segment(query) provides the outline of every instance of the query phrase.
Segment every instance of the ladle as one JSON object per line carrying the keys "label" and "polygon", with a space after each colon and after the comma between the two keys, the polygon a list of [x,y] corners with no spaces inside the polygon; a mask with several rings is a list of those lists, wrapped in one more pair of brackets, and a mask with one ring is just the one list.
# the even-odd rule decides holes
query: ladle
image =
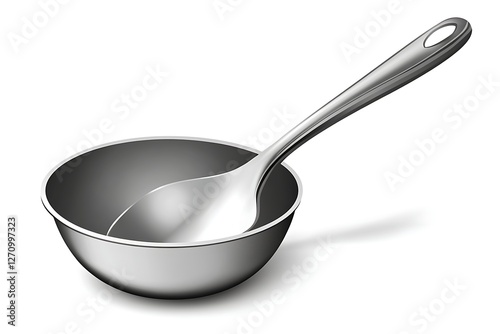
{"label": "ladle", "polygon": [[[127,208],[113,223],[109,229],[107,235],[127,239],[155,242],[186,242],[210,240],[239,234],[249,229],[254,223],[258,214],[258,194],[259,188],[269,171],[293,151],[317,134],[339,121],[380,98],[403,86],[437,66],[453,54],[464,45],[469,36],[466,32],[467,21],[460,18],[451,18],[440,23],[416,39],[335,98],[326,104],[261,153],[245,164],[235,169],[221,174],[176,182],[162,186],[151,191]],[[451,34],[430,46],[428,40],[436,31],[449,26],[456,27]]]}

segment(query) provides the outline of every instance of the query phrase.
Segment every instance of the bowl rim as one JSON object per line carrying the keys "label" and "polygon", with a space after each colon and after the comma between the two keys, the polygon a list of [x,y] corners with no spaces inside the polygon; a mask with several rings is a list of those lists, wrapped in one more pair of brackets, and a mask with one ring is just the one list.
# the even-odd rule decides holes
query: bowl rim
{"label": "bowl rim", "polygon": [[42,182],[41,197],[42,203],[47,211],[59,222],[71,229],[77,232],[90,237],[104,241],[131,246],[155,248],[185,248],[206,246],[230,242],[237,240],[246,238],[271,228],[281,222],[294,213],[301,200],[303,190],[301,181],[296,172],[284,162],[280,164],[289,171],[295,179],[298,189],[297,195],[295,201],[287,211],[279,217],[272,221],[258,228],[246,231],[239,234],[227,237],[195,242],[176,242],[172,243],[156,242],[150,242],[118,238],[105,235],[85,229],[71,222],[60,215],[52,206],[47,198],[46,189],[49,180],[56,170],[69,161],[92,151],[106,147],[127,143],[144,141],[159,140],[178,140],[199,141],[225,145],[243,149],[257,154],[261,151],[243,145],[221,140],[203,138],[199,137],[177,136],[154,136],[150,137],[142,137],[125,139],[109,142],[94,146],[76,153],[63,160],[50,170]]}

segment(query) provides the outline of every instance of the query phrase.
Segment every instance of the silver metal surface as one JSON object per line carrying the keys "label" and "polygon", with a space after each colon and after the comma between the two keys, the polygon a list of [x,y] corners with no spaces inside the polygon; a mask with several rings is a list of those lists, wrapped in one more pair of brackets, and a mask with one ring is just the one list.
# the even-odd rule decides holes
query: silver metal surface
{"label": "silver metal surface", "polygon": [[[292,170],[280,162],[291,152],[321,131],[366,105],[402,86],[436,66],[463,46],[471,34],[470,25],[463,19],[450,19],[441,23],[417,39],[343,93],[320,109],[256,159],[254,151],[240,146],[213,140],[168,137],[139,139],[108,144],[87,150],[61,163],[49,173],[42,185],[42,202],[52,216],[67,246],[81,264],[90,272],[103,281],[122,290],[139,295],[160,298],[185,298],[202,296],[225,290],[242,282],[253,275],[271,258],[284,238],[301,197],[302,189],[299,179]],[[123,239],[106,235],[115,219],[151,190],[180,181],[205,177],[233,170],[249,162],[264,166],[258,175],[263,175],[258,198],[258,218],[249,230],[238,235],[207,241],[165,243]],[[194,215],[206,209],[205,205],[218,191],[213,189],[209,191],[202,189],[187,203],[188,211]],[[453,35],[431,47],[422,48],[423,43],[432,32],[446,25],[456,25]],[[232,220],[236,225],[242,216],[235,213]],[[219,183],[220,190],[225,187],[225,183]]]}
{"label": "silver metal surface", "polygon": [[[105,235],[113,219],[133,203],[139,196],[163,184],[202,176],[237,167],[255,156],[254,152],[244,147],[213,140],[165,137],[140,139],[108,144],[88,150],[63,162],[50,172],[42,186],[42,202],[54,219],[66,244],[78,261],[91,273],[106,283],[128,292],[144,296],[159,298],[187,298],[207,295],[227,289],[242,282],[253,275],[271,258],[284,238],[301,197],[302,187],[296,174],[288,166],[280,165],[274,168],[262,190],[259,219],[251,230],[234,237],[223,238],[209,242],[181,243],[159,243],[120,239]],[[125,280],[118,277],[124,272]]]}
{"label": "silver metal surface", "polygon": [[[234,170],[217,175],[162,185],[137,200],[121,214],[116,216],[107,234],[116,237],[128,239],[161,242],[174,242],[210,240],[222,237],[237,235],[250,228],[255,222],[259,208],[257,199],[259,186],[268,172],[294,150],[325,129],[367,105],[403,86],[440,64],[463,46],[471,35],[471,28],[468,22],[459,18],[451,18],[440,23],[423,34],[291,130],[270,147],[246,164]],[[455,26],[455,30],[447,37],[432,46],[425,46],[427,39],[437,30],[447,26]],[[202,210],[191,210],[193,198],[207,192]]]}

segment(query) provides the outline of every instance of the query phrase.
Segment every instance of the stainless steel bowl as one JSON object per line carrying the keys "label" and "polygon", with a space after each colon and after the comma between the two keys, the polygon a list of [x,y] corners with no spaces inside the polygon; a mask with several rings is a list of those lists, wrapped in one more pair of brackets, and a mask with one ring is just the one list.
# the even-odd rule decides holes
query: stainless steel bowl
{"label": "stainless steel bowl", "polygon": [[[177,299],[204,296],[230,288],[246,280],[262,268],[273,255],[281,243],[288,229],[295,211],[299,204],[302,192],[301,183],[294,171],[284,164],[274,168],[262,190],[259,217],[252,229],[236,236],[204,242],[188,243],[151,243],[110,237],[104,235],[116,217],[139,198],[156,187],[176,181],[204,176],[233,169],[251,159],[256,153],[251,149],[225,142],[194,138],[159,137],[124,141],[103,145],[86,151],[63,162],[51,171],[44,181],[42,191],[42,201],[45,207],[54,218],[65,243],[76,258],[88,271],[104,282],[124,291],[148,297]],[[203,200],[212,194],[201,193],[193,204],[193,210],[202,208]],[[130,280],[118,280],[116,274],[126,272]]]}

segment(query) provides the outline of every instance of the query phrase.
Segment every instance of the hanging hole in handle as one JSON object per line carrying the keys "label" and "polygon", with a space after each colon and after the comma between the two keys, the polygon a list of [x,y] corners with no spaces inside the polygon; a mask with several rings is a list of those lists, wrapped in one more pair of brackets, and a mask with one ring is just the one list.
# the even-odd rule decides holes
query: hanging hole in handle
{"label": "hanging hole in handle", "polygon": [[457,27],[455,24],[451,24],[439,28],[431,33],[425,40],[424,43],[424,47],[428,48],[433,46],[441,42],[453,34]]}

